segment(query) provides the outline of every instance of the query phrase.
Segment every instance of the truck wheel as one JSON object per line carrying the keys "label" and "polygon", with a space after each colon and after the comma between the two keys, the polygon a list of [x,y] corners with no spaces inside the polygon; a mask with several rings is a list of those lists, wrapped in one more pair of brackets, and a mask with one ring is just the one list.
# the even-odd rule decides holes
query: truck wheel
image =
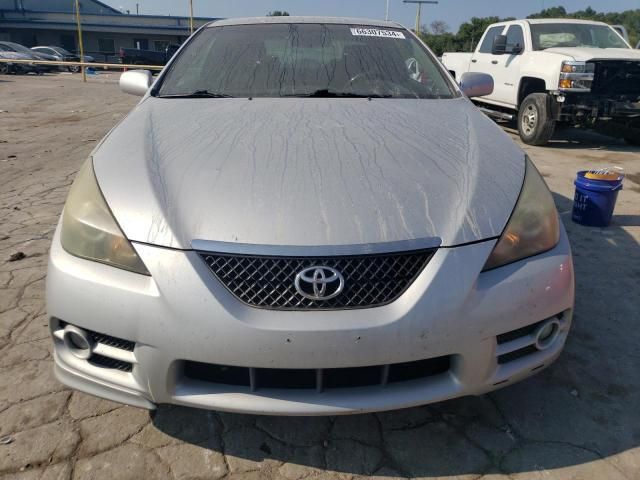
{"label": "truck wheel", "polygon": [[518,129],[520,137],[525,144],[540,146],[545,145],[552,137],[555,127],[556,122],[550,117],[549,96],[544,93],[534,93],[527,96],[521,104],[518,114]]}

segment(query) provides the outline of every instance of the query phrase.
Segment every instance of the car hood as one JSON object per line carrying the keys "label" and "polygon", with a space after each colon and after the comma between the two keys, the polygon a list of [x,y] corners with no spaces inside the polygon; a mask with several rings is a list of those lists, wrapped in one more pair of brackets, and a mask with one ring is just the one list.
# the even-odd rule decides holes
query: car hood
{"label": "car hood", "polygon": [[554,53],[570,57],[578,61],[601,60],[640,60],[640,51],[629,49],[606,48],[608,49],[594,48],[562,47],[554,48],[545,49],[544,52]]}
{"label": "car hood", "polygon": [[442,245],[452,246],[499,236],[508,221],[524,179],[524,153],[490,120],[478,111],[466,98],[444,100],[364,99],[165,99],[150,97],[139,104],[94,151],[93,158],[98,184],[126,236],[131,240],[169,247],[190,249],[194,240],[285,246],[355,245],[430,239]]}

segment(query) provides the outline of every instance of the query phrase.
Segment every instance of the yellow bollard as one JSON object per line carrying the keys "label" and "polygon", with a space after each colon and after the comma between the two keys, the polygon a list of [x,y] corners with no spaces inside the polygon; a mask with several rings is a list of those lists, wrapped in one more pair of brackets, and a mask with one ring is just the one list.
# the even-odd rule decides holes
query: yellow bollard
{"label": "yellow bollard", "polygon": [[[84,65],[84,52],[82,34],[79,4],[79,0],[75,0],[76,16],[79,43],[80,53],[80,60]],[[85,66],[81,64],[81,69],[83,77],[83,82],[87,82]]]}

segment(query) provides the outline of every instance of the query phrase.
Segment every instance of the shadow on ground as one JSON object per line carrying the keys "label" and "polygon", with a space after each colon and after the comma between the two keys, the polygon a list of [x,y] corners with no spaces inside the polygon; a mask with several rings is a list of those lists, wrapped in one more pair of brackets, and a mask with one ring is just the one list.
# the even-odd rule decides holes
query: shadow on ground
{"label": "shadow on ground", "polygon": [[310,468],[367,476],[374,474],[384,477],[420,477],[494,473],[513,473],[551,470],[572,466],[571,478],[633,478],[639,466],[631,451],[640,446],[640,376],[638,372],[640,330],[637,325],[640,277],[640,250],[638,242],[621,227],[640,224],[640,215],[628,215],[615,219],[613,225],[605,229],[580,226],[570,221],[571,199],[555,195],[557,205],[569,233],[574,253],[577,293],[574,323],[565,352],[555,364],[540,374],[523,382],[482,397],[471,397],[400,411],[344,417],[300,418],[266,417],[217,413],[177,407],[162,407],[154,414],[153,423],[158,429],[175,438],[225,453],[231,472],[254,471],[263,468],[277,468],[285,477],[298,478]]}
{"label": "shadow on ground", "polygon": [[[604,135],[588,129],[568,128],[557,128],[551,141],[549,142],[548,147],[560,150],[585,149],[607,151],[624,153],[627,152],[633,153],[637,152],[640,153],[640,146],[629,144],[622,139]],[[504,130],[514,135],[518,135],[516,124],[504,122],[500,124]]]}

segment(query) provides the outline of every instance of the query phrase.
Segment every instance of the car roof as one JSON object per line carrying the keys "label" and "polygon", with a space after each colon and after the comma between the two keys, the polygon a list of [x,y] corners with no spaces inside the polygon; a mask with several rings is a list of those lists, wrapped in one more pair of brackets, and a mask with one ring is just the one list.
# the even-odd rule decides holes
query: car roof
{"label": "car roof", "polygon": [[527,19],[526,21],[532,24],[555,23],[565,23],[584,24],[588,24],[607,25],[606,23],[602,22],[588,20],[572,19],[560,18],[555,19]]}
{"label": "car roof", "polygon": [[317,16],[275,16],[273,17],[257,17],[235,18],[210,22],[207,27],[260,24],[284,24],[297,23],[320,24],[360,25],[375,27],[398,28],[405,28],[397,22],[359,18],[331,17]]}

